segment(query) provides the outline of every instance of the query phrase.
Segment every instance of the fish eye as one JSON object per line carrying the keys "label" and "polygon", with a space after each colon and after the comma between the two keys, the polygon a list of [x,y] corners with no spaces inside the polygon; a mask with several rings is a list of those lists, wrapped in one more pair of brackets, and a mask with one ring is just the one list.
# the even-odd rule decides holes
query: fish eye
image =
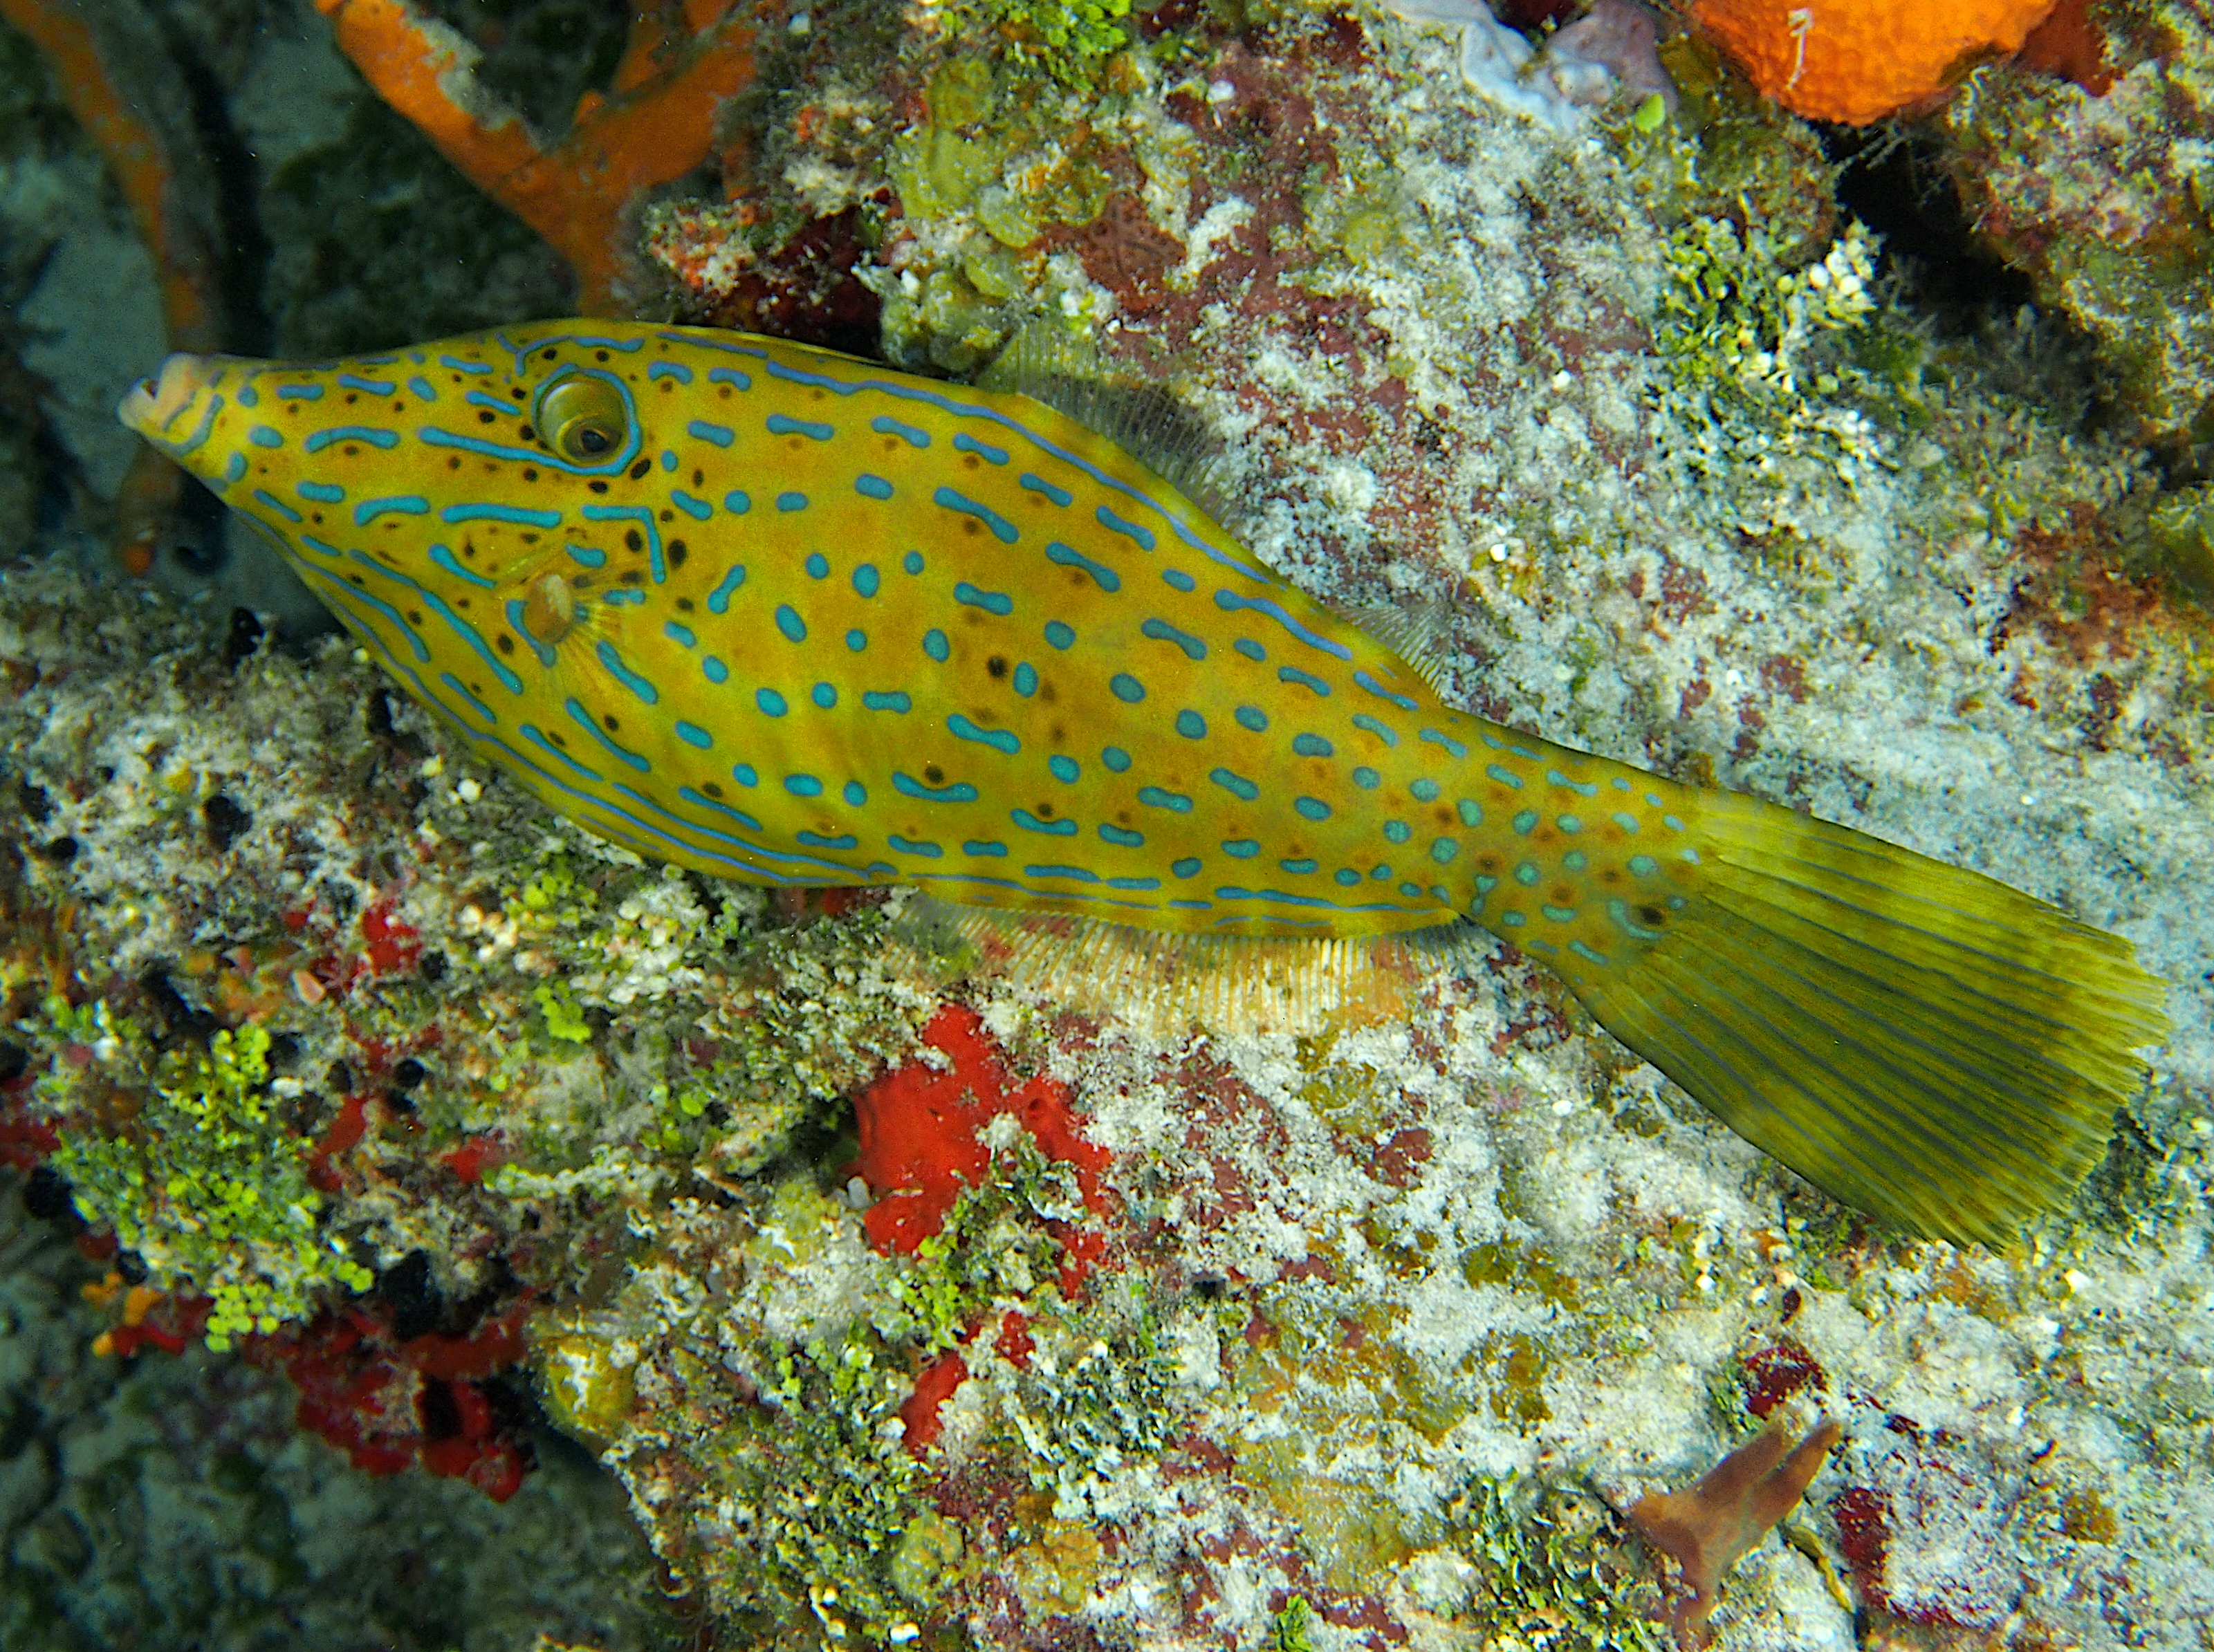
{"label": "fish eye", "polygon": [[625,398],[612,382],[592,374],[572,372],[554,375],[538,390],[531,421],[552,449],[561,457],[577,464],[591,465],[615,456],[627,445],[630,433],[630,417]]}

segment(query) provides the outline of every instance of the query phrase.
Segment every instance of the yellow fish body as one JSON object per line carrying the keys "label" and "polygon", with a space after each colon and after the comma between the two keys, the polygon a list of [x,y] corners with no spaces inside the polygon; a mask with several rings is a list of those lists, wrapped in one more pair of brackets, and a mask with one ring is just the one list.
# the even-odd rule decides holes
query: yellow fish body
{"label": "yellow fish body", "polygon": [[1555,967],[1599,1020],[1749,1138],[1850,1203],[1948,1236],[1998,1237],[2081,1178],[2141,1069],[2130,1050],[2162,1036],[2161,989],[2119,942],[1993,881],[1742,796],[1694,789],[1449,708],[1402,657],[1277,578],[1188,499],[1115,444],[1031,399],[915,378],[826,351],[748,335],[639,324],[570,320],[312,366],[177,355],[124,400],[120,417],[258,525],[411,694],[549,807],[645,855],[757,884],[914,883],[951,901],[1219,936],[1374,936],[1471,918]]}

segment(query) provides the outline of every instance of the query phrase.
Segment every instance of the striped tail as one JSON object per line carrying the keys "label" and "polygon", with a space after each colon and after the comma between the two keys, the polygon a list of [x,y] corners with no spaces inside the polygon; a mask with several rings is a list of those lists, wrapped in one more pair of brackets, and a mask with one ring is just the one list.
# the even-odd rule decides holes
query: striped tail
{"label": "striped tail", "polygon": [[1701,793],[1691,827],[1697,863],[1658,937],[1613,950],[1605,967],[1563,969],[1578,997],[1608,1031],[1669,1076],[1738,1133],[1849,1204],[1927,1235],[1998,1243],[2012,1238],[2027,1219],[2061,1204],[2102,1155],[2116,1110],[2144,1081],[2138,1050],[2166,1037],[2165,984],[2138,966],[2131,944],[1998,882],[1752,797]]}

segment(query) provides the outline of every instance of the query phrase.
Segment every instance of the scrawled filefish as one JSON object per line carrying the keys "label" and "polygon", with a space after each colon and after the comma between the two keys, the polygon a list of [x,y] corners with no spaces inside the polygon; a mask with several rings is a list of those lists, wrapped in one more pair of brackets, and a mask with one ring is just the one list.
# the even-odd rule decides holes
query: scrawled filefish
{"label": "scrawled filefish", "polygon": [[1375,936],[1471,919],[1554,967],[1601,1024],[1754,1143],[1847,1202],[1934,1234],[1997,1240],[2064,1196],[2100,1154],[2114,1108],[2142,1077],[2133,1050],[2164,1036],[2163,984],[2138,968],[2129,945],[1997,882],[1745,796],[1690,788],[1450,708],[1403,657],[1275,576],[1185,496],[1118,446],[1035,399],[909,376],[867,362],[759,337],[650,325],[567,320],[312,366],[177,354],[124,399],[120,417],[260,527],[407,690],[548,807],[640,853],[752,884],[916,883],[951,901],[1216,936]]}

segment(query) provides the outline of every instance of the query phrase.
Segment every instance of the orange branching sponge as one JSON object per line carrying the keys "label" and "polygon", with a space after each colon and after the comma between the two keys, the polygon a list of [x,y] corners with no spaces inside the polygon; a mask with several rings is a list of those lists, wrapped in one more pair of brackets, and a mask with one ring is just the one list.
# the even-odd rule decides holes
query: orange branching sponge
{"label": "orange branching sponge", "polygon": [[453,164],[563,254],[578,276],[581,308],[596,314],[622,314],[621,290],[627,267],[622,216],[640,192],[681,177],[708,156],[718,103],[747,87],[754,78],[753,29],[732,0],[684,0],[681,8],[641,7],[609,90],[583,96],[567,136],[550,145],[532,133],[519,114],[476,83],[472,70],[480,54],[462,36],[406,0],[315,0],[336,30],[337,43],[377,92],[419,129]]}
{"label": "orange branching sponge", "polygon": [[1681,1649],[1703,1648],[1711,1637],[1707,1624],[1721,1580],[1799,1501],[1842,1432],[1836,1423],[1826,1420],[1792,1446],[1782,1427],[1771,1427],[1728,1455],[1687,1491],[1652,1493],[1642,1498],[1628,1511],[1628,1522],[1645,1542],[1675,1563],[1669,1621]]}
{"label": "orange branching sponge", "polygon": [[[168,345],[172,350],[199,352],[217,349],[221,298],[211,238],[212,203],[205,186],[211,174],[166,88],[149,86],[143,72],[160,47],[134,37],[132,15],[120,8],[88,7],[82,0],[0,0],[0,17],[22,33],[44,58],[70,111],[106,162],[156,266]],[[182,489],[183,473],[173,462],[141,445],[118,497],[116,557],[134,577],[147,574]]]}
{"label": "orange branching sponge", "polygon": [[1803,116],[1858,125],[1938,101],[1979,64],[2011,57],[2052,7],[2053,0],[1691,0],[1689,19],[1737,62],[1763,94]]}

